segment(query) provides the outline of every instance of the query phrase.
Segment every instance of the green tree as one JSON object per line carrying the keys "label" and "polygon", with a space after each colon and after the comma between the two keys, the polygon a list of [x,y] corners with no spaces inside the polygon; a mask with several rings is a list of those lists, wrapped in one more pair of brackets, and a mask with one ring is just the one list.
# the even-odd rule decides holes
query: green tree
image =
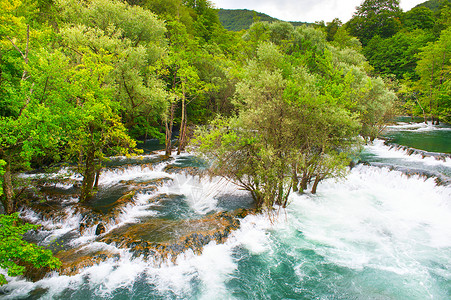
{"label": "green tree", "polygon": [[434,38],[431,33],[420,29],[416,29],[411,31],[402,31],[389,38],[384,39],[379,36],[374,36],[367,45],[364,50],[365,55],[370,63],[375,69],[377,73],[384,75],[394,74],[399,79],[406,77],[417,79],[415,72],[418,59],[418,54],[424,46]]}
{"label": "green tree", "polygon": [[171,155],[172,150],[172,138],[176,109],[180,104],[180,110],[178,148],[177,152],[179,155],[186,145],[187,139],[187,135],[188,113],[187,106],[200,97],[209,89],[209,85],[200,79],[198,70],[195,65],[196,60],[198,60],[204,55],[203,50],[193,38],[188,34],[184,25],[177,20],[168,24],[170,35],[170,42],[169,53],[162,75],[166,78],[169,94],[169,109],[164,117],[164,121],[166,130],[165,139],[165,151],[166,155]]}
{"label": "green tree", "polygon": [[351,137],[356,136],[359,126],[353,115],[344,108],[334,104],[336,100],[329,95],[322,94],[318,87],[320,80],[317,76],[308,74],[307,68],[293,66],[287,62],[287,57],[279,51],[275,45],[270,43],[263,43],[257,50],[257,57],[247,65],[243,79],[237,86],[236,104],[239,110],[239,117],[226,120],[219,117],[208,130],[200,128],[196,133],[193,145],[197,146],[199,151],[211,159],[213,174],[227,177],[250,192],[259,209],[272,210],[274,204],[286,206],[291,189],[297,190],[299,182],[298,177],[299,172],[306,186],[313,178],[312,193],[316,192],[317,183],[324,178],[343,174],[347,160],[347,143],[351,144],[355,142]]}
{"label": "green tree", "polygon": [[346,22],[346,26],[350,33],[350,34],[358,38],[365,47],[374,35],[378,35],[384,38],[390,37],[397,33],[401,28],[401,20],[400,22],[401,11],[398,0],[365,0],[357,9],[350,21]]}
{"label": "green tree", "polygon": [[419,55],[419,59],[416,71],[420,78],[417,83],[420,94],[420,101],[434,123],[438,123],[440,118],[447,122],[451,119],[451,99],[449,91],[451,64],[451,27],[442,31],[439,40],[424,47]]}
{"label": "green tree", "polygon": [[341,49],[347,48],[352,49],[357,51],[361,51],[362,47],[361,43],[360,42],[357,38],[351,36],[345,28],[346,27],[342,26],[337,29],[337,30],[334,36],[334,40],[330,43],[335,47]]}
{"label": "green tree", "polygon": [[[53,257],[52,252],[36,245],[23,240],[23,236],[27,231],[39,228],[39,226],[26,223],[22,224],[17,212],[11,215],[0,215],[0,267],[7,270],[7,275],[11,277],[16,276],[23,275],[26,270],[25,265],[30,265],[35,268],[43,268],[56,269],[60,267],[61,263],[57,258]],[[0,274],[0,285],[7,284],[7,280],[3,274]]]}
{"label": "green tree", "polygon": [[402,18],[403,23],[403,27],[409,30],[422,29],[427,30],[431,30],[434,28],[436,21],[433,13],[429,8],[425,7],[414,7],[409,11],[404,14]]}
{"label": "green tree", "polygon": [[124,124],[135,137],[160,137],[159,130],[159,119],[166,109],[167,99],[163,81],[159,80],[156,71],[166,49],[166,42],[164,36],[166,30],[163,22],[156,17],[153,13],[138,6],[131,6],[123,2],[107,0],[95,0],[86,5],[80,6],[76,1],[60,1],[66,23],[61,31],[64,40],[64,45],[70,49],[76,49],[80,47],[89,47],[93,52],[106,51],[115,56],[114,67],[110,74],[114,81],[114,100],[120,102],[121,113]]}
{"label": "green tree", "polygon": [[326,25],[326,38],[329,42],[334,40],[335,35],[340,27],[343,25],[341,21],[337,18],[336,18],[330,22],[327,22]]}
{"label": "green tree", "polygon": [[214,27],[220,24],[218,15],[217,11],[213,7],[212,2],[207,0],[184,0],[184,5],[194,10],[195,14],[193,18],[194,20],[194,30],[193,34],[197,37],[200,37],[203,41],[207,42],[209,41],[214,30]]}
{"label": "green tree", "polygon": [[114,81],[110,75],[114,67],[114,56],[103,51],[94,54],[90,49],[80,47],[76,50],[79,57],[69,57],[59,50],[44,52],[40,60],[40,64],[35,67],[35,72],[42,75],[35,80],[40,88],[36,94],[42,99],[53,104],[51,108],[58,119],[58,124],[65,137],[64,148],[66,158],[78,160],[80,172],[83,176],[82,189],[79,201],[86,201],[91,197],[101,170],[101,162],[105,155],[122,154],[127,154],[129,150],[134,148],[136,144],[128,135],[124,126],[121,122],[118,105],[114,100]]}
{"label": "green tree", "polygon": [[0,158],[6,162],[5,171],[2,177],[4,193],[0,198],[6,213],[10,214],[14,212],[16,208],[19,194],[15,194],[14,183],[14,173],[30,166],[30,161],[37,156],[53,153],[57,150],[59,133],[53,125],[54,117],[48,108],[35,97],[36,85],[34,81],[34,75],[30,68],[36,61],[36,51],[49,36],[47,27],[43,26],[38,30],[33,30],[26,22],[34,23],[36,15],[34,2],[24,4],[19,1],[2,1],[0,4],[4,10],[0,14],[2,21],[0,28],[0,103],[1,110],[0,117]]}

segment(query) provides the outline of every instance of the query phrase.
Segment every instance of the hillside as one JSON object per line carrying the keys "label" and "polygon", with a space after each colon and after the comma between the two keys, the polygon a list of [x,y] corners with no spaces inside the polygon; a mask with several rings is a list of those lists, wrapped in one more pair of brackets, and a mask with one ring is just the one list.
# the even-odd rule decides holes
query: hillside
{"label": "hillside", "polygon": [[439,9],[440,5],[445,4],[447,3],[451,5],[451,0],[430,0],[423,3],[417,5],[416,7],[421,7],[423,6],[428,8],[432,10],[432,11],[436,11]]}
{"label": "hillside", "polygon": [[[238,9],[234,10],[226,9],[219,9],[218,11],[219,19],[222,25],[227,29],[231,31],[239,31],[244,29],[248,29],[253,22],[254,16],[260,18],[260,21],[269,21],[267,22],[279,21],[279,20],[263,13],[261,13],[245,9]],[[299,26],[307,23],[301,22],[289,22],[295,26]]]}

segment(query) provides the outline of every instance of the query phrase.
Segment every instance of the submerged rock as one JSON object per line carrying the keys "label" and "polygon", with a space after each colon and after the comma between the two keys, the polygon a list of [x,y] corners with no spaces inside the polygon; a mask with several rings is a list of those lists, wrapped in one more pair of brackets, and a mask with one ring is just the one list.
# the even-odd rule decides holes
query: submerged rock
{"label": "submerged rock", "polygon": [[174,262],[178,255],[190,249],[195,253],[201,253],[204,246],[213,241],[217,243],[223,243],[234,229],[235,231],[239,226],[239,219],[245,217],[249,212],[245,210],[240,210],[234,213],[221,212],[213,214],[197,220],[167,220],[151,219],[144,223],[132,224],[118,228],[108,233],[98,241],[113,244],[120,248],[128,248],[136,257],[141,256],[147,259],[162,260],[171,258]]}
{"label": "submerged rock", "polygon": [[61,268],[55,271],[53,271],[48,268],[37,269],[31,266],[27,266],[27,270],[24,275],[25,278],[34,282],[41,280],[48,274],[54,272],[58,273],[60,275],[72,276],[80,273],[83,269],[97,265],[110,259],[117,262],[120,258],[120,254],[101,249],[94,249],[84,246],[83,246],[65,251],[60,251],[54,255],[62,262]]}
{"label": "submerged rock", "polygon": [[61,275],[67,275],[69,276],[77,274],[85,268],[94,266],[109,259],[115,261],[119,260],[120,256],[119,253],[115,253],[104,250],[103,249],[97,250],[84,247],[80,247],[56,254],[56,256],[60,259],[62,263],[62,267],[57,271]]}
{"label": "submerged rock", "polygon": [[102,224],[104,223],[99,223],[96,228],[95,235],[100,235],[106,232],[106,229],[104,225]]}
{"label": "submerged rock", "polygon": [[[131,252],[133,256],[157,263],[168,259],[174,261],[178,255],[190,250],[199,254],[209,242],[224,243],[232,232],[239,227],[240,219],[245,217],[250,211],[242,209],[232,212],[220,212],[200,217],[197,213],[193,213],[180,204],[181,210],[173,209],[182,196],[175,194],[155,193],[158,189],[174,179],[169,177],[153,178],[136,176],[135,180],[127,180],[119,181],[107,187],[100,185],[97,194],[87,202],[79,203],[78,198],[79,189],[72,187],[67,188],[70,182],[61,187],[51,187],[43,185],[40,190],[44,196],[36,199],[26,204],[27,208],[37,214],[31,213],[32,218],[44,220],[64,220],[60,226],[66,226],[71,230],[69,234],[63,238],[55,240],[55,244],[62,246],[51,249],[62,262],[62,268],[57,272],[61,275],[73,275],[79,273],[82,269],[96,265],[107,260],[118,260],[123,250],[115,252],[96,249],[90,245],[86,245],[71,249],[74,240],[83,235],[88,235],[97,242],[115,245],[118,248],[126,249]],[[129,224],[114,228],[121,220],[121,215],[128,206],[136,205],[137,193],[146,194],[147,203],[154,211],[158,211],[160,219],[151,214],[139,223]],[[188,176],[200,176],[204,173],[194,166],[185,166],[181,165],[167,165],[164,171],[171,174],[184,174]],[[148,168],[152,169],[155,164],[172,158],[162,156],[154,161],[138,164],[137,168]],[[121,161],[119,166],[109,166],[106,170],[121,172],[131,167],[136,168],[136,164],[131,165]],[[28,278],[36,281],[44,277],[49,270],[40,270],[28,274]],[[54,229],[50,228],[47,232],[41,231],[39,237],[48,236]],[[174,211],[172,215],[166,211]],[[73,224],[74,218],[78,224]],[[108,232],[108,227],[114,229]],[[115,247],[106,247],[107,250]],[[185,210],[190,213],[184,214]],[[187,219],[193,217],[197,219]]]}

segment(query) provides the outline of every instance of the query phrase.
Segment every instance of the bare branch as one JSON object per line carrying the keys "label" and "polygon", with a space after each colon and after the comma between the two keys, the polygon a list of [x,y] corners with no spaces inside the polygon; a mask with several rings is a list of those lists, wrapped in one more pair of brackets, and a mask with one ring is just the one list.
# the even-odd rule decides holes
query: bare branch
{"label": "bare branch", "polygon": [[18,52],[19,52],[24,59],[25,59],[25,55],[24,54],[17,46],[10,37],[7,36],[7,38]]}

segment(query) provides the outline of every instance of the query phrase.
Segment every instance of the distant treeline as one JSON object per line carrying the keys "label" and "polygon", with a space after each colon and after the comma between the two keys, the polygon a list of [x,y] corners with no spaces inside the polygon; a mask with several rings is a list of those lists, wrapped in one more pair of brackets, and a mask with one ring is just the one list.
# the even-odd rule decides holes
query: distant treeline
{"label": "distant treeline", "polygon": [[[270,16],[266,14],[245,9],[238,9],[234,10],[226,9],[219,9],[218,11],[219,19],[222,25],[227,29],[231,31],[237,31],[246,30],[250,27],[253,22],[257,20],[270,22],[279,21],[279,20]],[[296,27],[309,23],[303,22],[288,22]]]}

